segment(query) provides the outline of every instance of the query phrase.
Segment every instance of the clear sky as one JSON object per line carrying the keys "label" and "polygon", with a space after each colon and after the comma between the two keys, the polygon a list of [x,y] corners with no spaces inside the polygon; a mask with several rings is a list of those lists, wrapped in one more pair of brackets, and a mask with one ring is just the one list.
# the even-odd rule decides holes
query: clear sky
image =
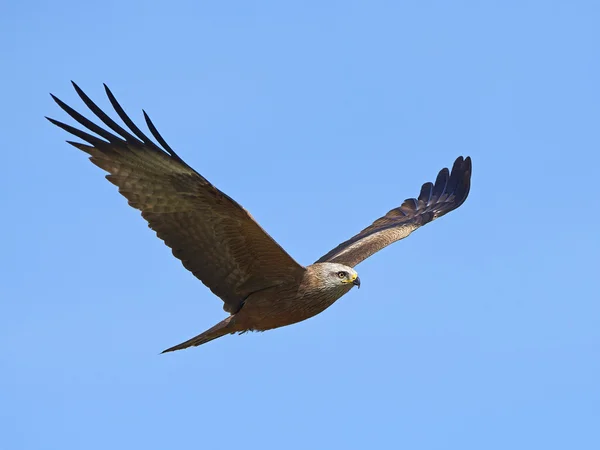
{"label": "clear sky", "polygon": [[[59,1],[3,2],[0,11],[2,165],[0,183],[2,249],[0,259],[0,449],[355,449],[378,448],[435,449],[600,449],[600,261],[598,170],[600,163],[600,5],[592,1],[253,1]],[[141,108],[147,110],[164,137],[188,163],[240,203],[302,264],[308,264],[409,197],[459,155],[471,155],[474,167],[471,194],[462,207],[357,266],[363,284],[323,313],[304,323],[266,333],[229,336],[191,350],[164,355],[158,352],[201,332],[226,316],[220,300],[188,273],[86,156],[64,143],[69,135],[46,122],[43,115],[68,120],[47,94],[52,92],[81,111],[85,109],[68,82],[73,79],[102,107],[109,107],[101,86],[106,82],[131,116],[142,125]]]}

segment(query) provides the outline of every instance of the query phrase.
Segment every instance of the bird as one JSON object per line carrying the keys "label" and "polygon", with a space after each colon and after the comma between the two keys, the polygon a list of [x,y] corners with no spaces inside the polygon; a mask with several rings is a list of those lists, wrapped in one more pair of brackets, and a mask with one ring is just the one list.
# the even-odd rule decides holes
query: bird
{"label": "bird", "polygon": [[88,131],[85,131],[52,118],[45,117],[53,124],[86,143],[66,140],[71,145],[89,155],[91,162],[108,173],[106,177],[127,200],[130,206],[139,210],[149,226],[189,271],[223,301],[223,309],[229,314],[226,318],[197,336],[166,349],[162,353],[198,346],[226,335],[265,331],[298,323],[321,313],[354,287],[360,287],[361,282],[355,267],[364,260],[385,247],[408,236],[417,229],[461,206],[469,194],[472,168],[471,158],[459,156],[449,171],[446,167],[439,171],[435,181],[423,184],[418,197],[409,198],[351,238],[343,242],[310,265],[303,266],[290,256],[254,219],[243,207],[187,164],[165,141],[146,112],[141,110],[147,126],[155,141],[142,132],[128,116],[106,84],[104,88],[109,101],[126,128],[120,125],[93,102],[76,83],[71,83],[85,106],[104,126],[97,125],[52,94],[52,98],[61,109]]}

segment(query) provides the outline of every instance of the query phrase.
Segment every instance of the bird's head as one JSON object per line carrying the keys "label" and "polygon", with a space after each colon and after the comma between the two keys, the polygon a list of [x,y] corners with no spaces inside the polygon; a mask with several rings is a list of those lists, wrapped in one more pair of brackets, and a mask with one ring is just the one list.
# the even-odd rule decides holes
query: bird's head
{"label": "bird's head", "polygon": [[328,289],[348,291],[353,287],[356,286],[360,287],[360,279],[356,271],[351,267],[336,263],[319,263],[309,266],[322,285]]}

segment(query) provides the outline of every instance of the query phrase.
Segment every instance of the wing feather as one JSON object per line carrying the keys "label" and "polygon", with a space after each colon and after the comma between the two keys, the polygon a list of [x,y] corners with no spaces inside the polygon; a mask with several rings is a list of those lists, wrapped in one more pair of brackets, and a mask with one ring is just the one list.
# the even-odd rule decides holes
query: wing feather
{"label": "wing feather", "polygon": [[437,176],[435,183],[428,182],[423,185],[418,197],[406,199],[401,206],[392,210],[356,235],[338,246],[316,261],[317,263],[328,262],[340,263],[353,267],[383,248],[407,236],[420,227],[438,218],[459,207],[467,198],[470,188],[470,182],[472,166],[470,157],[460,157],[455,160],[451,173],[447,168],[442,169]]}
{"label": "wing feather", "polygon": [[132,207],[139,209],[149,225],[181,261],[183,265],[225,302],[224,309],[230,312],[237,312],[246,297],[257,290],[300,279],[305,269],[287,254],[238,203],[219,190],[184,162],[167,144],[145,112],[144,117],[149,129],[162,148],[149,139],[129,118],[110,90],[105,86],[106,93],[113,108],[129,130],[124,129],[99,108],[74,82],[74,88],[86,106],[108,129],[100,127],[54,96],[51,96],[61,108],[83,127],[102,138],[50,118],[50,122],[81,139],[88,144],[66,141],[90,156],[90,160],[109,174],[105,177],[116,186]]}

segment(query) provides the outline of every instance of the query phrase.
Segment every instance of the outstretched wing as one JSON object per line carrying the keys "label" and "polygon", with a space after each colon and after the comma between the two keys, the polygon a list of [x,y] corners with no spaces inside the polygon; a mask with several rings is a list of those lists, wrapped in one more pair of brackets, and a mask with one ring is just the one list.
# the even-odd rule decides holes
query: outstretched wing
{"label": "outstretched wing", "polygon": [[74,119],[98,137],[53,119],[49,121],[91,145],[67,141],[77,148],[89,154],[91,162],[110,173],[105,177],[116,186],[132,207],[139,209],[149,225],[172,251],[174,256],[182,261],[183,265],[225,302],[224,310],[236,313],[246,297],[253,292],[286,282],[298,280],[306,270],[287,254],[254,220],[247,211],[186,164],[167,144],[144,111],[144,116],[149,129],[162,148],[149,139],[128,117],[111,92],[105,85],[106,93],[113,107],[129,130],[124,129],[99,108],[74,82],[76,91],[85,104],[107,128],[99,127],[54,96],[56,103]]}
{"label": "outstretched wing", "polygon": [[315,262],[332,262],[344,264],[353,267],[372,255],[390,244],[406,237],[418,228],[459,207],[466,199],[470,189],[471,167],[471,159],[460,157],[455,160],[451,173],[446,167],[440,171],[434,185],[430,182],[423,184],[419,197],[406,199],[401,206],[392,210],[356,235],[338,246]]}

